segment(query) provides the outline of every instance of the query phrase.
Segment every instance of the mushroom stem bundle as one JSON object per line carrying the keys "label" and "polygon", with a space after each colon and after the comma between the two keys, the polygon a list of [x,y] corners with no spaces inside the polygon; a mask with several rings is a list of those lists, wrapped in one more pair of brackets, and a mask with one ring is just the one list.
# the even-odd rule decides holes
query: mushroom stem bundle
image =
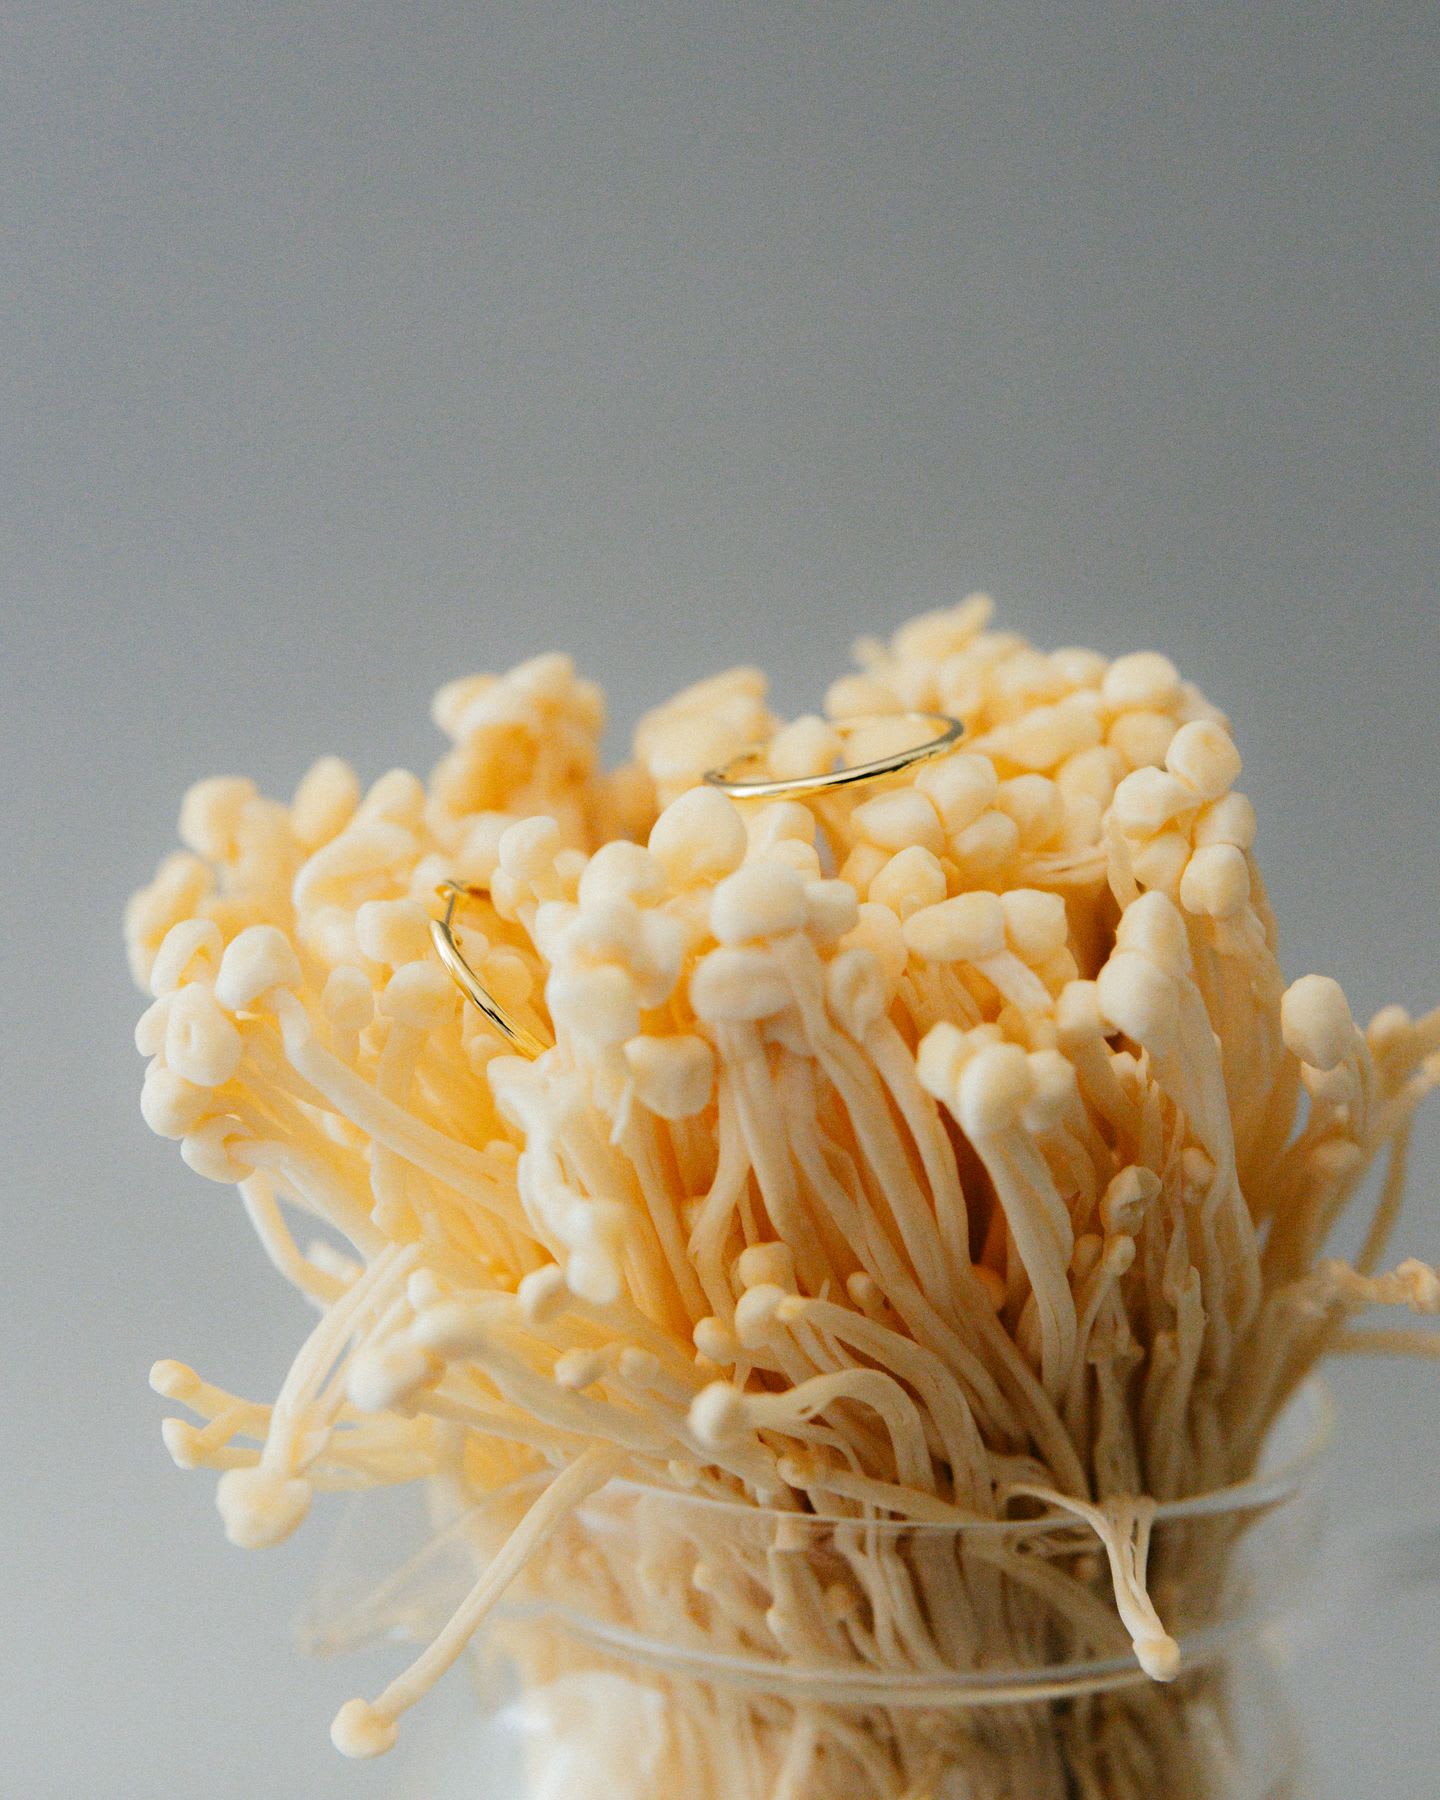
{"label": "mushroom stem bundle", "polygon": [[[1440,1311],[1436,1271],[1384,1258],[1400,1209],[1411,1114],[1440,1077],[1440,1019],[1387,1008],[1363,1031],[1330,978],[1283,979],[1229,726],[1163,656],[1041,651],[992,629],[979,596],[861,647],[818,715],[780,725],[750,669],[707,680],[641,721],[630,766],[601,770],[601,697],[557,655],[443,688],[434,715],[454,745],[426,783],[395,770],[366,790],[339,760],[317,763],[287,806],[235,778],[200,782],[182,806],[183,842],[126,915],[132,967],[153,998],[138,1027],[145,1117],[200,1175],[237,1186],[266,1255],[319,1315],[272,1405],[245,1401],[166,1361],[153,1383],[201,1421],[166,1420],[164,1440],[181,1467],[213,1467],[226,1533],[247,1548],[278,1543],[302,1521],[316,1491],[434,1481],[458,1505],[519,1486],[535,1498],[437,1640],[374,1701],[346,1704],[332,1734],[349,1755],[380,1752],[513,1578],[570,1543],[574,1580],[621,1598],[636,1630],[711,1633],[795,1667],[975,1667],[1062,1629],[1095,1655],[1126,1644],[1158,1683],[1176,1677],[1180,1652],[1146,1584],[1154,1505],[1242,1481],[1295,1388],[1329,1351],[1434,1353],[1425,1332],[1355,1327],[1370,1307]],[[902,1796],[936,1783],[912,1727],[710,1693],[673,1708],[654,1792]],[[1104,1710],[1103,1755],[1078,1709],[1062,1734],[1020,1725],[962,1733],[946,1752],[974,1795],[1035,1794],[1141,1795],[1195,1721],[1144,1693]],[[614,1479],[763,1509],[776,1542],[747,1561],[716,1540],[666,1544],[640,1596],[565,1526]],[[916,1566],[878,1548],[866,1528],[1031,1517],[1085,1523],[1104,1546],[1110,1599],[1089,1556]],[[914,738],[916,711],[960,720],[958,748],[879,779],[799,798],[733,799],[703,777],[742,752],[781,783],[886,756]],[[456,940],[495,1003],[546,1050],[520,1058],[461,995],[430,944],[439,885],[468,890]],[[777,1554],[786,1516],[848,1530],[828,1584]],[[1357,1264],[1326,1258],[1331,1227],[1382,1156],[1389,1169]],[[709,1733],[743,1745],[750,1785],[723,1786]]]}

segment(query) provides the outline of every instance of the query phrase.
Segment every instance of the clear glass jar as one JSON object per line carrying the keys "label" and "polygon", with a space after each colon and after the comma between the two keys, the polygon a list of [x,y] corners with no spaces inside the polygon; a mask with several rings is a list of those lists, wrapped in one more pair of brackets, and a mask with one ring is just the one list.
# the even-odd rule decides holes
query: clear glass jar
{"label": "clear glass jar", "polygon": [[[485,1724],[470,1800],[1157,1800],[1279,1800],[1303,1793],[1300,1751],[1276,1668],[1276,1649],[1313,1583],[1323,1511],[1317,1468],[1332,1418],[1324,1388],[1311,1383],[1276,1426],[1259,1473],[1244,1485],[1159,1507],[1150,1539],[1149,1591],[1183,1655],[1178,1679],[1162,1686],[1141,1673],[1114,1604],[1106,1560],[1088,1526],[1053,1519],[968,1525],[884,1524],[775,1512],[616,1481],[579,1508],[527,1569],[476,1645]],[[370,1594],[310,1615],[333,1649],[337,1639],[433,1629],[463,1572],[470,1578],[534,1495],[522,1486],[458,1518],[404,1573]]]}

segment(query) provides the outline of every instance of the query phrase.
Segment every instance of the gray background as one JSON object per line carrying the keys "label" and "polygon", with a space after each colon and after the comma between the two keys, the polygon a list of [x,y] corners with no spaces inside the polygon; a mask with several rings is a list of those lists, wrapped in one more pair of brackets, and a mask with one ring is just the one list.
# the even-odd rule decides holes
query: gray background
{"label": "gray background", "polygon": [[[1337,972],[1358,1010],[1439,996],[1437,777],[1437,28],[1430,4],[1036,4],[303,5],[49,1],[5,8],[0,59],[4,681],[5,1296],[0,1791],[13,1796],[428,1796],[453,1697],[424,1717],[389,1764],[343,1765],[326,1741],[331,1710],[377,1672],[294,1661],[286,1623],[325,1531],[250,1559],[224,1545],[207,1478],[169,1468],[144,1374],[153,1355],[177,1354],[241,1390],[272,1391],[305,1320],[250,1244],[237,1206],[143,1129],[117,917],[171,839],[179,793],[199,773],[247,771],[283,795],[316,753],[341,750],[368,776],[438,754],[426,703],[442,678],[562,645],[610,689],[618,744],[641,707],[685,680],[743,657],[771,668],[783,707],[814,705],[850,638],[982,584],[1040,642],[1167,648],[1236,718],[1290,971]],[[1305,1698],[1333,1799],[1433,1800],[1439,1743],[1440,1587],[1345,1611],[1343,1641],[1305,1664]],[[1341,1529],[1434,1521],[1434,1369],[1344,1369]],[[1407,1245],[1440,1257],[1435,1119],[1420,1140]]]}

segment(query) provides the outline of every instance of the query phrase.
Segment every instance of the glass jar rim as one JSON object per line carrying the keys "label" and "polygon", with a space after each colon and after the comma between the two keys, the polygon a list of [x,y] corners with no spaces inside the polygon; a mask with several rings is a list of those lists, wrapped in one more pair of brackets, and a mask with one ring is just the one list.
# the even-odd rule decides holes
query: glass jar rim
{"label": "glass jar rim", "polygon": [[[738,1655],[652,1636],[590,1612],[576,1594],[507,1594],[495,1609],[495,1623],[547,1622],[609,1653],[655,1669],[744,1687],[859,1705],[989,1705],[1048,1700],[1148,1682],[1132,1655],[1026,1666],[932,1671],[801,1665],[770,1657]],[[1336,1407],[1324,1382],[1313,1375],[1296,1390],[1271,1427],[1255,1474],[1242,1482],[1157,1505],[1153,1541],[1163,1544],[1167,1527],[1203,1520],[1271,1533],[1262,1592],[1253,1592],[1230,1616],[1180,1634],[1183,1670],[1212,1662],[1289,1606],[1304,1583],[1317,1485],[1312,1479],[1333,1437]],[[708,1535],[719,1524],[727,1537],[802,1554],[861,1533],[868,1551],[952,1544],[959,1554],[967,1544],[983,1555],[1040,1535],[1063,1541],[1092,1530],[1083,1520],[1051,1510],[1034,1519],[945,1522],[828,1516],[762,1507],[618,1477],[577,1507],[571,1521],[583,1534],[674,1529]],[[370,1579],[357,1595],[352,1578],[337,1574],[312,1599],[299,1625],[302,1643],[321,1655],[376,1642],[383,1636],[425,1636],[416,1626],[417,1593],[393,1571],[375,1583],[373,1559],[364,1557]],[[464,1545],[468,1522],[500,1501],[512,1506],[546,1480],[539,1474],[522,1478],[449,1520],[404,1566],[409,1582],[418,1582],[420,1611],[434,1605],[446,1617],[473,1577],[456,1568],[440,1594],[426,1594],[426,1571]]]}
{"label": "glass jar rim", "polygon": [[[1321,1377],[1312,1374],[1298,1387],[1270,1427],[1256,1472],[1245,1480],[1155,1504],[1154,1529],[1182,1521],[1259,1511],[1283,1501],[1297,1490],[1329,1449],[1335,1433],[1336,1408],[1332,1392]],[[617,1476],[580,1508],[581,1514],[610,1497],[627,1496],[678,1515],[691,1508],[709,1519],[728,1517],[746,1529],[784,1527],[799,1533],[861,1527],[869,1534],[910,1538],[926,1535],[1014,1537],[1072,1527],[1086,1529],[1082,1521],[1050,1512],[1028,1519],[964,1519],[960,1520],[864,1519],[851,1514],[832,1514],[763,1507],[745,1501],[695,1493],[681,1488]]]}
{"label": "glass jar rim", "polygon": [[[1034,1704],[1146,1685],[1150,1680],[1132,1653],[984,1668],[891,1669],[829,1664],[812,1665],[656,1637],[586,1610],[571,1597],[503,1602],[496,1616],[521,1622],[547,1620],[602,1651],[662,1673],[833,1704],[908,1708]],[[1298,1388],[1271,1427],[1255,1474],[1245,1481],[1157,1505],[1151,1541],[1162,1543],[1166,1528],[1202,1520],[1272,1533],[1266,1541],[1264,1591],[1245,1591],[1234,1611],[1177,1633],[1182,1675],[1221,1659],[1299,1601],[1310,1566],[1312,1478],[1334,1434],[1335,1406],[1324,1381],[1312,1376]],[[614,1480],[590,1498],[574,1515],[580,1530],[682,1527],[692,1507],[697,1528],[723,1521],[728,1535],[781,1534],[784,1549],[802,1554],[832,1534],[862,1534],[868,1550],[949,1540],[958,1550],[1044,1534],[1055,1539],[1091,1531],[1085,1520],[1051,1511],[1033,1520],[940,1522],[830,1517],[764,1508],[629,1480]]]}

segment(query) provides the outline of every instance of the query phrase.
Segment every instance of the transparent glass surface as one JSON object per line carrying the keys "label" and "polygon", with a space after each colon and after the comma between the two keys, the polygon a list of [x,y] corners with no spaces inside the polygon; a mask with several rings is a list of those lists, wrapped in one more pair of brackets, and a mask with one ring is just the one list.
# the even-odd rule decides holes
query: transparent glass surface
{"label": "transparent glass surface", "polygon": [[[1158,1508],[1149,1545],[1149,1590],[1182,1654],[1178,1679],[1158,1685],[1140,1671],[1116,1608],[1106,1557],[1088,1525],[1048,1518],[998,1524],[895,1524],[774,1512],[616,1481],[566,1520],[512,1588],[476,1644],[477,1691],[487,1724],[462,1791],[479,1800],[1036,1800],[1275,1800],[1307,1791],[1278,1671],[1289,1629],[1310,1598],[1322,1530],[1321,1457],[1332,1419],[1324,1388],[1312,1382],[1277,1423],[1256,1476],[1245,1484]],[[431,1519],[418,1550],[397,1566],[394,1524],[361,1510],[342,1541],[301,1630],[311,1649],[336,1650],[384,1636],[423,1637],[436,1630],[534,1497],[524,1482],[443,1523]]]}

